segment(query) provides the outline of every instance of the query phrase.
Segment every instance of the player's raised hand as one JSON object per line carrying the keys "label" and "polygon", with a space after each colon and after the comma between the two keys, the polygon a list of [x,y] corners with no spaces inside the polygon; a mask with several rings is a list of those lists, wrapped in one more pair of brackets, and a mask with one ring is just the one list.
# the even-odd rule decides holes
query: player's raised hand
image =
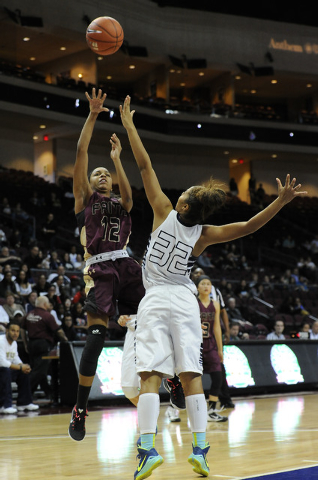
{"label": "player's raised hand", "polygon": [[113,161],[119,160],[122,149],[121,143],[119,139],[115,133],[111,136],[110,141],[112,148],[110,154],[111,157]]}
{"label": "player's raised hand", "polygon": [[278,195],[284,204],[287,204],[297,196],[303,195],[307,195],[307,191],[300,191],[301,185],[301,184],[296,185],[296,177],[291,180],[290,179],[290,174],[287,174],[285,182],[285,185],[283,186],[279,178],[276,178],[277,183],[278,187]]}
{"label": "player's raised hand", "polygon": [[120,110],[120,114],[123,125],[126,129],[132,126],[133,126],[133,116],[135,112],[135,110],[131,111],[130,108],[130,102],[131,98],[127,95],[124,102],[124,106],[120,105],[119,110]]}
{"label": "player's raised hand", "polygon": [[92,96],[91,98],[87,92],[84,93],[86,97],[89,102],[90,108],[90,112],[93,113],[100,113],[104,111],[108,112],[110,110],[109,109],[103,106],[103,104],[106,98],[106,93],[103,94],[101,89],[98,90],[98,93],[96,97],[96,90],[94,87],[92,90]]}

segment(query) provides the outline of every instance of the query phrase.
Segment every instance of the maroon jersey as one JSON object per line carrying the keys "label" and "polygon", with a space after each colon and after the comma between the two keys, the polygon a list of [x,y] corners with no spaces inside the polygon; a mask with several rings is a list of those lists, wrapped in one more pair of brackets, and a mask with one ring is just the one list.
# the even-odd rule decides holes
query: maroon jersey
{"label": "maroon jersey", "polygon": [[98,254],[123,249],[128,243],[131,230],[131,218],[129,214],[119,203],[119,199],[106,197],[95,191],[90,198],[88,204],[83,211],[77,214],[76,217],[80,232],[80,239],[81,243],[84,248],[84,259],[86,260],[90,257]]}
{"label": "maroon jersey", "polygon": [[54,334],[60,327],[56,323],[54,317],[47,311],[41,308],[37,307],[24,317],[21,321],[21,328],[27,330],[28,334],[30,340],[39,339],[47,339],[52,345],[54,342]]}
{"label": "maroon jersey", "polygon": [[218,353],[218,349],[216,341],[213,330],[215,317],[215,308],[212,300],[206,308],[198,298],[198,300],[200,311],[201,323],[208,327],[207,330],[203,330],[203,373],[209,373],[215,371],[221,371],[221,365]]}

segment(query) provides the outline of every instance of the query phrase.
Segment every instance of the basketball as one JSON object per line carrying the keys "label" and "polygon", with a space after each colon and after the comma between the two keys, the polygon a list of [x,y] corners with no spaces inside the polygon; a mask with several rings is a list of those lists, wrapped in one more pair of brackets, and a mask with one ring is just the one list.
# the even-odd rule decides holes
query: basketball
{"label": "basketball", "polygon": [[111,17],[98,17],[90,23],[86,31],[86,38],[88,45],[92,51],[100,55],[104,56],[114,54],[121,46],[123,42],[124,36],[123,29],[118,21]]}

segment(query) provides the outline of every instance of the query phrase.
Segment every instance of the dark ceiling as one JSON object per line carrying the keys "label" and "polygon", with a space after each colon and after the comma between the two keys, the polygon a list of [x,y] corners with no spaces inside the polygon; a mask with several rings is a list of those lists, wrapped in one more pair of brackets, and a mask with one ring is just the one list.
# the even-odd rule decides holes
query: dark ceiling
{"label": "dark ceiling", "polygon": [[294,3],[292,6],[286,2],[281,5],[276,2],[268,3],[262,2],[261,7],[256,2],[253,4],[249,2],[226,2],[225,6],[222,2],[217,2],[210,0],[150,0],[162,7],[184,8],[240,16],[262,19],[277,21],[287,23],[301,24],[315,27],[318,26],[318,19],[311,8],[306,8],[307,5]]}

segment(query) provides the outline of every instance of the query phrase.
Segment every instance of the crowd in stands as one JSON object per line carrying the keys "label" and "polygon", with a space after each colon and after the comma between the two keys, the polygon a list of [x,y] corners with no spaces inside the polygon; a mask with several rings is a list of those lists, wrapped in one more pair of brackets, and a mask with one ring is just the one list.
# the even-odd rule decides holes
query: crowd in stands
{"label": "crowd in stands", "polygon": [[[11,317],[20,307],[28,311],[34,306],[35,296],[46,295],[51,302],[51,311],[59,325],[66,329],[72,338],[85,339],[86,320],[83,303],[85,297],[82,273],[84,263],[73,209],[72,180],[62,176],[56,184],[51,184],[29,172],[3,168],[0,172],[0,186],[3,196],[0,202],[0,302]],[[197,263],[220,289],[229,310],[233,306],[241,312],[241,330],[260,324],[270,332],[277,315],[284,316],[285,332],[289,335],[298,329],[305,317],[312,323],[318,314],[318,233],[312,231],[313,219],[317,216],[318,198],[298,198],[259,232],[237,242],[210,247],[198,258]],[[134,203],[132,214],[133,228],[128,249],[130,255],[141,261],[151,229],[152,215],[143,190],[133,189]],[[250,217],[274,199],[263,192],[262,203],[254,202],[250,205],[239,200],[238,196],[229,191],[227,205],[213,217],[213,224],[228,223]],[[167,190],[166,193],[173,203],[180,193],[176,190]],[[114,329],[109,338],[121,338],[125,332]],[[298,220],[297,227],[291,228],[291,221],[296,215]],[[268,255],[268,248],[272,254],[278,253],[278,257]],[[250,338],[257,337],[257,333],[250,332]],[[63,323],[66,315],[68,326]],[[10,309],[10,301],[15,306]]]}

